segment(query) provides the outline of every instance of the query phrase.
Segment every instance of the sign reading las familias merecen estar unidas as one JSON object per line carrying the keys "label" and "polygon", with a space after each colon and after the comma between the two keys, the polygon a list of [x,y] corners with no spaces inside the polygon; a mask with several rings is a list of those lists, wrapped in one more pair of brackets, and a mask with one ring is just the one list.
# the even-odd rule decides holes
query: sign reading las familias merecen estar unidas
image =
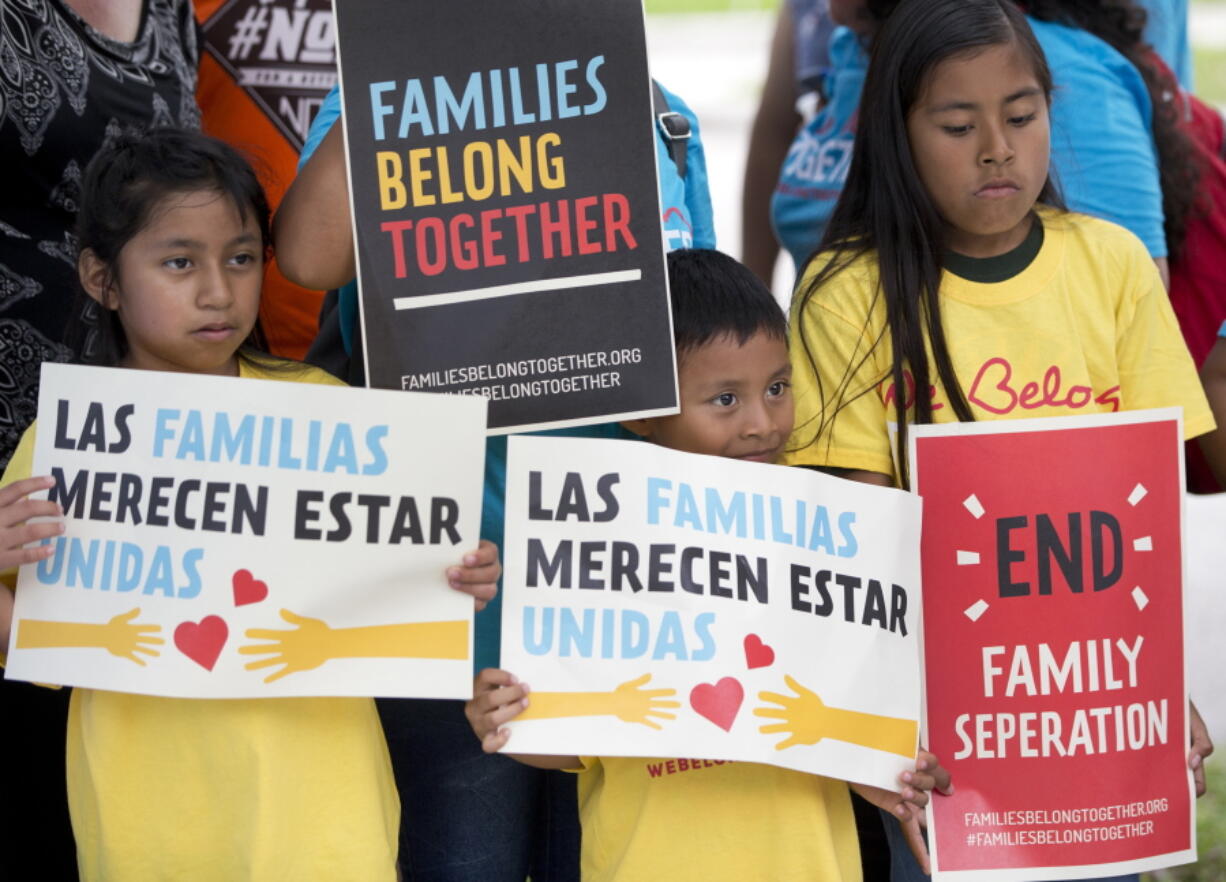
{"label": "sign reading las familias merecen estar unidas", "polygon": [[674,412],[677,399],[667,282],[660,229],[651,97],[640,0],[499,0],[457,0],[435,3],[347,0],[336,5],[345,118],[368,382],[376,387],[485,396],[490,402],[490,429],[502,431]]}

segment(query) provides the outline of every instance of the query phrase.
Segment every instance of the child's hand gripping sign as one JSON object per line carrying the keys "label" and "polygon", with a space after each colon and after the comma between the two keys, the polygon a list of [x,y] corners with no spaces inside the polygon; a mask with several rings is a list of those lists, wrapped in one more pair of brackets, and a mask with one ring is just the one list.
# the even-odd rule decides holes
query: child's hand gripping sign
{"label": "child's hand gripping sign", "polygon": [[762,762],[894,789],[899,773],[914,767],[918,730],[919,501],[911,495],[800,470],[676,452],[643,443],[549,438],[512,438],[509,449],[502,666],[532,686],[527,708],[511,723],[510,752],[595,756],[662,756]]}
{"label": "child's hand gripping sign", "polygon": [[[447,569],[478,544],[485,400],[192,375],[44,365],[33,472],[55,478],[49,496],[64,509],[66,532],[50,540],[54,553],[21,569],[7,671],[9,677],[93,688],[185,697],[263,697],[277,695],[373,695],[463,697],[470,693],[473,599],[449,587]],[[477,564],[493,563],[492,548],[472,555]]]}

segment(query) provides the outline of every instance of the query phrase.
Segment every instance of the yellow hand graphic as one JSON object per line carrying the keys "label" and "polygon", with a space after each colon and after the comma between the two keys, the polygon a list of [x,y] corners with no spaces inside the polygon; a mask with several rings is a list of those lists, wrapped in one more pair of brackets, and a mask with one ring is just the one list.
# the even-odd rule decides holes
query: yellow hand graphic
{"label": "yellow hand graphic", "polygon": [[531,692],[528,697],[528,706],[517,719],[546,719],[567,717],[612,715],[625,722],[642,724],[658,730],[662,728],[652,717],[667,720],[675,719],[676,715],[665,710],[680,707],[680,702],[665,698],[676,694],[674,689],[641,689],[652,678],[648,673],[634,680],[625,682],[610,692]]}
{"label": "yellow hand graphic", "polygon": [[753,713],[760,718],[775,719],[782,722],[760,726],[759,731],[764,734],[788,733],[788,737],[775,745],[778,751],[798,745],[812,745],[825,738],[841,741],[908,757],[915,756],[918,723],[912,720],[882,716],[834,708],[825,704],[817,694],[802,685],[790,676],[785,674],[785,683],[796,695],[792,696],[760,691],[758,700],[781,706],[756,708]]}
{"label": "yellow hand graphic", "polygon": [[23,619],[18,624],[17,649],[62,648],[96,648],[105,649],[117,657],[127,659],[143,666],[147,663],[139,654],[157,657],[161,652],[151,647],[163,645],[165,641],[155,635],[161,632],[161,626],[154,624],[142,625],[134,624],[133,620],[141,613],[139,607],[118,615],[103,624],[48,621]]}
{"label": "yellow hand graphic", "polygon": [[296,628],[292,630],[250,629],[246,632],[247,639],[271,642],[247,644],[237,649],[241,655],[268,656],[246,664],[246,669],[254,670],[281,665],[285,666],[264,679],[268,684],[292,673],[315,669],[330,659],[349,658],[407,658],[468,659],[468,624],[467,620],[381,625],[336,629],[319,619],[300,616],[283,608],[281,617]]}
{"label": "yellow hand graphic", "polygon": [[246,670],[254,670],[281,665],[285,666],[264,679],[268,684],[290,674],[315,669],[335,656],[332,644],[333,629],[320,619],[304,617],[283,609],[279,612],[284,621],[297,626],[295,630],[249,629],[246,633],[247,639],[271,641],[264,643],[254,643],[239,647],[238,652],[245,655],[264,655],[269,657],[253,661],[245,665]]}
{"label": "yellow hand graphic", "polygon": [[680,708],[680,702],[664,700],[666,696],[675,696],[675,689],[642,689],[651,679],[651,674],[646,674],[636,679],[621,684],[611,692],[611,707],[610,712],[624,722],[633,723],[640,723],[659,730],[661,725],[651,720],[651,715],[667,720],[676,719],[676,714],[665,712],[663,708]]}
{"label": "yellow hand graphic", "polygon": [[161,632],[161,627],[155,624],[143,625],[134,624],[133,620],[140,614],[140,608],[135,608],[126,613],[115,616],[104,625],[100,626],[104,642],[100,645],[112,654],[120,658],[126,658],[143,666],[146,662],[136,655],[140,653],[153,657],[160,656],[160,651],[149,647],[163,645],[165,641],[155,635]]}

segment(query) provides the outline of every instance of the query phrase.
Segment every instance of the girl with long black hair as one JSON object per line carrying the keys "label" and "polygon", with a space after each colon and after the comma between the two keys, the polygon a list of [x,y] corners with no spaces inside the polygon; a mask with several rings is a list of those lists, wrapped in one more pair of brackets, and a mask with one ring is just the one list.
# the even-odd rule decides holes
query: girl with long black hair
{"label": "girl with long black hair", "polygon": [[[793,302],[792,349],[797,420],[788,460],[792,464],[839,470],[853,480],[906,486],[907,424],[1075,414],[1182,405],[1189,438],[1214,426],[1157,270],[1143,244],[1128,231],[1107,222],[1063,210],[1049,176],[1051,76],[1042,50],[1022,13],[1011,0],[904,0],[879,29],[866,78],[856,141],[846,184],[817,252],[808,263]],[[899,425],[893,450],[889,422]],[[1196,756],[1211,749],[1205,739]]]}

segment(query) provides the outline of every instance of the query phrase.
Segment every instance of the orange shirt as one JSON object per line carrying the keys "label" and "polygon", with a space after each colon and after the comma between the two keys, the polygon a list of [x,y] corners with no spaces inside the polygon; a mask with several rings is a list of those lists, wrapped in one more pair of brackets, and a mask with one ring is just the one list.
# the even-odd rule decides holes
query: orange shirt
{"label": "orange shirt", "polygon": [[[194,7],[203,35],[197,99],[202,111],[204,131],[244,151],[258,172],[274,211],[295,176],[299,151],[321,101],[336,80],[335,39],[330,0],[195,0]],[[274,261],[269,262],[260,311],[260,323],[273,354],[301,360],[316,334],[322,293],[302,288],[284,279]]]}

